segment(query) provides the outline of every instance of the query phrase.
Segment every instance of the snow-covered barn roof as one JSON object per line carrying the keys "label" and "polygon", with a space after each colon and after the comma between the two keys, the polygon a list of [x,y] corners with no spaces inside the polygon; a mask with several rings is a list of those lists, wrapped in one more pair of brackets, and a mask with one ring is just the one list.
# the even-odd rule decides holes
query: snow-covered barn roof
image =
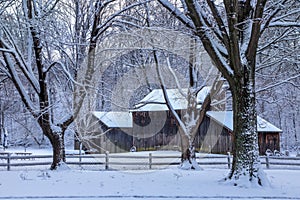
{"label": "snow-covered barn roof", "polygon": [[132,128],[133,124],[132,126],[133,121],[132,118],[132,113],[126,112],[95,112],[97,111],[93,112],[93,115],[96,117],[108,127],[111,128]]}
{"label": "snow-covered barn roof", "polygon": [[[131,110],[134,111],[164,111],[169,110],[166,104],[163,93],[162,89],[154,89],[137,104],[135,105],[135,109]],[[167,93],[172,106],[175,110],[179,110],[186,109],[187,107],[187,100],[185,96],[187,95],[188,90],[186,89],[167,89]],[[198,92],[197,98],[199,109],[205,98],[209,92],[211,87],[207,86],[203,88]]]}
{"label": "snow-covered barn roof", "polygon": [[[208,111],[206,114],[218,123],[232,131],[233,129],[233,112],[231,111]],[[282,132],[282,130],[278,128],[269,122],[262,118],[258,116],[257,117],[257,126],[258,132]]]}

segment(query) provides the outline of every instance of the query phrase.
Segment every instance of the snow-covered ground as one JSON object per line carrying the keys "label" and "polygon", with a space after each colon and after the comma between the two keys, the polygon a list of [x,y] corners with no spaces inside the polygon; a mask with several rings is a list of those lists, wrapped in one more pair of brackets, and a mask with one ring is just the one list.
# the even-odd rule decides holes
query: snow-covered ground
{"label": "snow-covered ground", "polygon": [[26,170],[0,171],[0,199],[85,199],[120,199],[124,200],[145,199],[161,200],[166,199],[178,199],[182,200],[189,199],[300,199],[300,170],[264,169],[271,184],[271,187],[264,187],[246,188],[236,187],[220,181],[228,173],[228,169],[222,168],[205,167],[202,171],[186,171],[178,169],[176,166],[171,166],[164,169],[156,170],[113,170],[107,171],[101,170],[97,171],[79,170],[63,168],[57,171],[53,171],[41,169],[37,170]]}
{"label": "snow-covered ground", "polygon": [[173,167],[164,170],[144,171],[83,171],[79,170],[39,171],[20,171],[0,172],[0,199],[52,199],[55,197],[59,199],[69,199],[73,198],[80,199],[158,199],[255,199],[300,199],[300,171],[296,170],[265,170],[272,186],[267,188],[240,188],[220,182],[220,180],[227,172],[227,170],[217,169],[207,169],[200,171],[184,171]]}

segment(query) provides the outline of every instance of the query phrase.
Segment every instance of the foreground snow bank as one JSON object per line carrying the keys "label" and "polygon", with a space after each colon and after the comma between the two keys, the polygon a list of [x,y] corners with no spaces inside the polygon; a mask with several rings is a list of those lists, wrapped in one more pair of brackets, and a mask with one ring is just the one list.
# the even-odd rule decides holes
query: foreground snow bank
{"label": "foreground snow bank", "polygon": [[18,197],[31,198],[36,197],[51,198],[55,197],[60,198],[85,198],[89,197],[95,199],[98,197],[102,199],[108,198],[137,199],[141,198],[162,199],[214,198],[212,199],[234,198],[277,199],[296,198],[300,197],[300,171],[292,170],[266,170],[266,173],[271,183],[271,187],[265,188],[243,188],[222,184],[219,180],[227,174],[228,170],[218,169],[207,169],[200,171],[186,171],[175,168],[153,171],[79,171],[73,170],[51,171],[20,171],[0,172],[0,199]]}

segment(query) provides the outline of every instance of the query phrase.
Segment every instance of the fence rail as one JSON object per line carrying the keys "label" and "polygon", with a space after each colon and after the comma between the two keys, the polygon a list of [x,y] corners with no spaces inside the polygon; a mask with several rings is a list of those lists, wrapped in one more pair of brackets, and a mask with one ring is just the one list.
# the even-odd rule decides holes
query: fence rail
{"label": "fence rail", "polygon": [[[87,165],[96,166],[100,166],[106,170],[111,169],[116,166],[144,166],[144,169],[153,169],[154,166],[159,166],[180,165],[180,157],[176,155],[172,156],[154,155],[153,156],[151,152],[147,155],[121,155],[109,154],[108,152],[105,154],[97,154],[75,155],[66,155],[67,164],[70,165],[86,166]],[[52,155],[35,155],[27,154],[21,155],[10,153],[0,155],[0,167],[4,167],[8,171],[10,171],[12,167],[39,166],[43,165],[48,166],[51,164]],[[261,156],[261,163],[268,169],[274,166],[289,166],[300,167],[300,157],[288,157],[284,156],[280,157],[272,156]],[[230,168],[232,163],[232,155],[208,155],[206,156],[197,156],[196,158],[198,163],[202,166],[208,165],[209,166],[215,165],[216,166],[222,166]]]}

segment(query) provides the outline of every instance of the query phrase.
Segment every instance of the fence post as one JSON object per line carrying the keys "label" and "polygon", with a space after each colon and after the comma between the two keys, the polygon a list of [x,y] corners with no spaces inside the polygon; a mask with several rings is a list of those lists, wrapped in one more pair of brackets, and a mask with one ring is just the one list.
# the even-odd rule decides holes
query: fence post
{"label": "fence post", "polygon": [[79,163],[81,164],[79,164],[81,167],[82,155],[82,142],[80,142],[79,156]]}
{"label": "fence post", "polygon": [[227,153],[228,169],[232,168],[231,167],[231,163],[230,152]]}
{"label": "fence post", "polygon": [[270,167],[269,159],[269,155],[267,153],[266,158],[266,168],[269,169]]}
{"label": "fence post", "polygon": [[152,153],[149,153],[149,169],[152,169]]}
{"label": "fence post", "polygon": [[10,171],[10,169],[11,165],[10,167],[11,161],[11,153],[8,153],[7,156],[7,171]]}
{"label": "fence post", "polygon": [[105,154],[105,170],[108,170],[109,168],[109,151],[106,151]]}
{"label": "fence post", "polygon": [[79,165],[81,168],[82,156],[81,151],[79,154]]}

